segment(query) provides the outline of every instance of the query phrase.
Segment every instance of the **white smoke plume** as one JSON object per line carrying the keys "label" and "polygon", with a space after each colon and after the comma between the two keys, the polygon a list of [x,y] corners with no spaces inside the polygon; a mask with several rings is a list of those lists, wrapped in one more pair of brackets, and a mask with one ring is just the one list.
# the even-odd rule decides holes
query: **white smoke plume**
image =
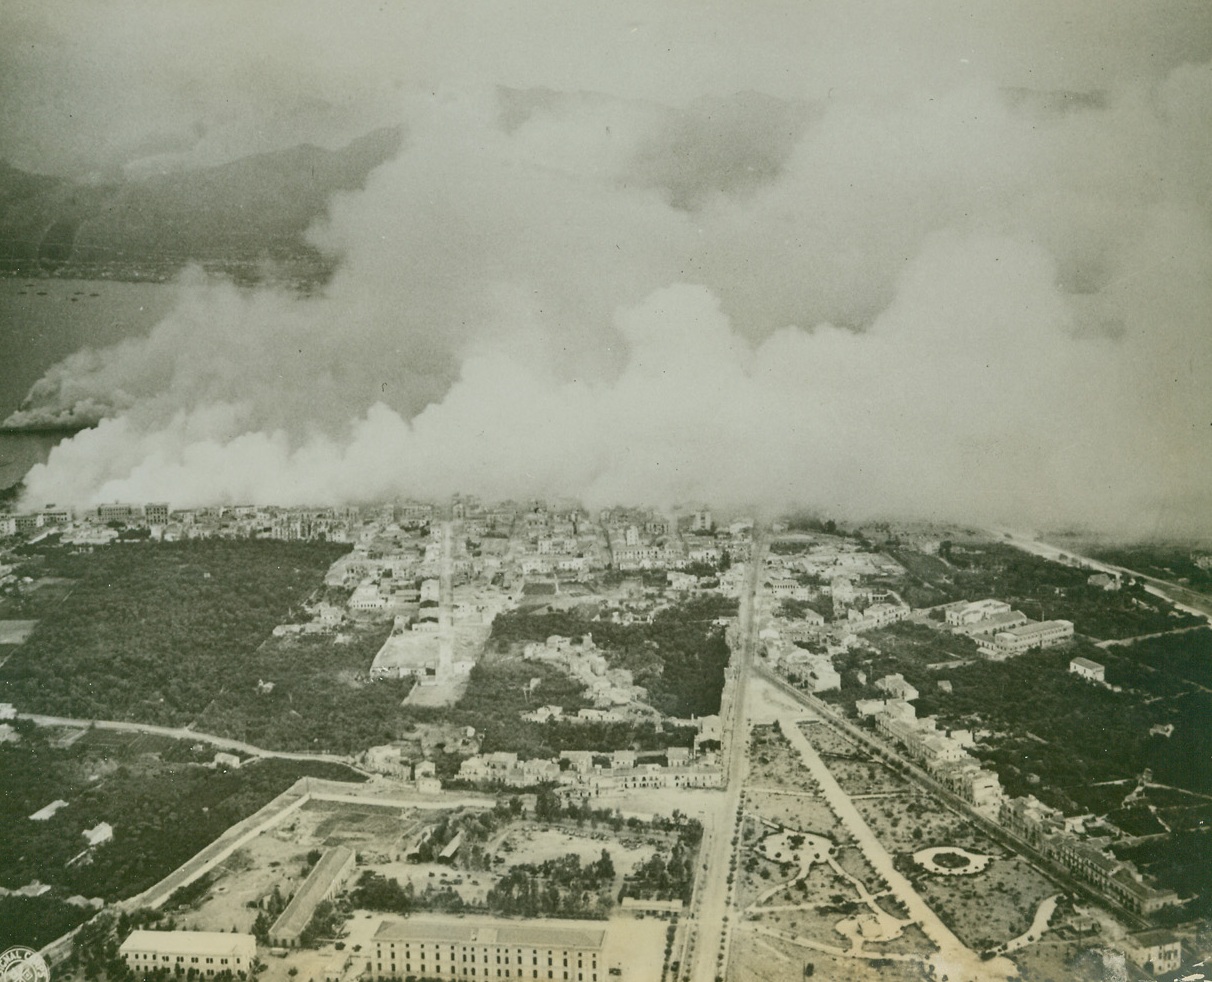
{"label": "white smoke plume", "polygon": [[364,190],[337,198],[312,241],[342,258],[339,273],[320,296],[241,290],[191,274],[180,308],[143,339],[74,356],[50,372],[30,396],[36,412],[106,406],[109,419],[61,444],[26,478],[28,503],[167,500],[180,507],[215,502],[315,504],[468,491],[498,497],[563,493],[594,503],[702,499],[776,507],[797,503],[844,514],[1202,529],[1211,515],[1212,427],[1206,388],[1212,376],[1212,171],[1212,65],[1200,64],[1085,99],[1036,96],[965,81],[876,101],[863,95],[811,102],[746,94],[669,106],[588,94],[456,86],[407,100],[402,153],[373,174]]}

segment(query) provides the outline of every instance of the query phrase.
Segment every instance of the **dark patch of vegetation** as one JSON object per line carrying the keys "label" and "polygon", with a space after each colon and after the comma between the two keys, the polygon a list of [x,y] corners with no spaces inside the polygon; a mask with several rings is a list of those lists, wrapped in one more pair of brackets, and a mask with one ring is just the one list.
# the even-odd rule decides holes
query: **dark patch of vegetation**
{"label": "dark patch of vegetation", "polygon": [[1212,592],[1212,565],[1206,564],[1207,549],[1201,551],[1206,563],[1202,567],[1195,561],[1201,557],[1200,551],[1192,551],[1190,544],[1155,543],[1124,546],[1093,546],[1086,550],[1091,557],[1113,565],[1129,568],[1147,576],[1181,584],[1202,592]]}
{"label": "dark patch of vegetation", "polygon": [[41,577],[71,577],[72,587],[0,672],[0,696],[23,708],[85,719],[122,719],[170,725],[193,723],[198,729],[276,749],[351,752],[398,738],[411,720],[399,705],[412,686],[411,680],[368,683],[365,673],[390,629],[387,625],[352,628],[340,644],[330,635],[268,637],[275,625],[306,617],[298,607],[318,587],[324,570],[347,547],[321,543],[202,540],[183,543],[111,546],[86,555],[46,548],[31,559],[30,572]]}
{"label": "dark patch of vegetation", "polygon": [[1114,648],[1114,653],[1148,670],[1191,682],[1202,687],[1212,687],[1212,629],[1204,628],[1197,630],[1146,639]]}
{"label": "dark patch of vegetation", "polygon": [[791,598],[782,600],[777,615],[790,620],[800,620],[810,611],[820,615],[828,623],[834,619],[832,603],[823,600],[811,601],[798,600]]}
{"label": "dark patch of vegetation", "polygon": [[396,878],[388,878],[372,870],[367,870],[362,873],[356,885],[349,895],[350,904],[355,908],[406,915],[414,909],[415,890],[410,882],[402,887]]}
{"label": "dark patch of vegetation", "polygon": [[689,905],[694,881],[694,870],[701,829],[692,827],[676,842],[667,854],[656,853],[636,869],[634,873],[626,878],[620,894],[620,900],[627,897],[649,900],[680,900]]}
{"label": "dark patch of vegetation", "polygon": [[1036,557],[1007,544],[994,542],[964,547],[954,546],[947,552],[947,561],[909,550],[893,548],[889,553],[906,568],[908,574],[895,584],[907,602],[916,607],[987,597],[1007,601],[1035,620],[1066,619],[1073,622],[1076,632],[1098,639],[1119,639],[1198,624],[1201,619],[1177,610],[1171,604],[1146,592],[1142,584],[1125,584],[1120,591],[1106,591],[1087,582],[1092,570]]}
{"label": "dark patch of vegetation", "polygon": [[[414,684],[413,679],[368,681],[367,671],[390,630],[390,624],[360,626],[346,631],[343,643],[335,643],[332,635],[292,636],[267,640],[246,662],[242,686],[215,699],[197,719],[196,728],[274,749],[350,753],[401,738],[426,713],[400,705]],[[258,691],[258,680],[274,681],[272,692]]]}
{"label": "dark patch of vegetation", "polygon": [[174,909],[180,907],[189,907],[204,898],[212,886],[214,879],[212,873],[206,873],[190,883],[180,887],[171,894],[165,903],[166,909]]}
{"label": "dark patch of vegetation", "polygon": [[961,854],[953,852],[941,852],[935,853],[932,857],[932,862],[941,867],[948,869],[962,869],[970,865],[970,860],[965,856]]}
{"label": "dark patch of vegetation", "polygon": [[612,889],[615,870],[608,851],[603,850],[599,860],[583,865],[578,855],[572,854],[538,864],[521,864],[514,866],[487,892],[487,906],[496,913],[528,917],[606,918],[613,904]]}
{"label": "dark patch of vegetation", "polygon": [[22,945],[38,949],[75,928],[96,913],[91,907],[82,908],[65,903],[62,897],[47,894],[40,897],[8,896],[0,897],[0,951],[15,945]]}
{"label": "dark patch of vegetation", "polygon": [[44,550],[34,575],[72,579],[75,587],[51,617],[46,617],[0,673],[5,698],[22,706],[71,717],[129,719],[164,724],[191,722],[220,693],[257,683],[252,657],[261,640],[318,586],[323,570],[347,548],[319,543],[200,540],[168,544],[128,544],[80,554],[60,548]]}
{"label": "dark patch of vegetation", "polygon": [[[1062,789],[1083,787],[1096,782],[1136,777],[1150,764],[1150,743],[1164,738],[1149,736],[1150,727],[1171,717],[1172,710],[1163,704],[1149,703],[1130,693],[1119,693],[1085,682],[1068,671],[1071,651],[1033,652],[1000,662],[978,660],[946,672],[953,688],[951,695],[925,689],[917,703],[919,715],[937,713],[943,722],[958,726],[978,724],[1000,734],[990,739],[984,750],[1012,796],[1030,792],[1071,813],[1081,809]],[[1183,775],[1171,773],[1171,778],[1182,779]],[[1028,776],[1039,778],[1038,786]]]}
{"label": "dark patch of vegetation", "polygon": [[497,642],[538,641],[555,634],[576,637],[590,632],[612,666],[631,670],[636,684],[646,687],[653,707],[668,715],[683,717],[718,713],[729,651],[722,628],[712,623],[718,618],[736,615],[737,603],[732,599],[712,595],[692,598],[658,613],[652,623],[624,625],[586,620],[571,612],[536,614],[518,611],[501,614],[494,620],[492,636]]}
{"label": "dark patch of vegetation", "polygon": [[1212,836],[1205,830],[1177,832],[1164,838],[1145,842],[1137,845],[1116,847],[1114,851],[1119,858],[1133,861],[1142,871],[1155,877],[1161,886],[1176,890],[1181,898],[1197,897],[1186,905],[1184,919],[1195,917],[1212,918],[1212,890],[1208,889],[1208,870],[1212,868]]}
{"label": "dark patch of vegetation", "polygon": [[[360,782],[362,776],[339,765],[266,759],[229,772],[194,765],[170,764],[148,757],[132,765],[108,766],[73,749],[55,748],[33,733],[18,744],[0,745],[0,827],[5,828],[5,848],[0,851],[0,883],[18,886],[38,877],[56,887],[55,896],[77,894],[111,901],[131,896],[155,883],[238,821],[255,812],[304,775]],[[87,851],[81,831],[106,821],[114,828],[114,839]],[[58,797],[70,803],[47,821],[32,822],[27,817]]]}
{"label": "dark patch of vegetation", "polygon": [[299,939],[300,945],[304,947],[316,947],[321,942],[336,936],[345,919],[334,903],[329,900],[322,900],[317,904],[311,919],[300,934]]}
{"label": "dark patch of vegetation", "polygon": [[[865,637],[879,652],[857,649],[834,657],[833,664],[841,675],[841,689],[820,694],[824,699],[845,706],[851,706],[857,699],[886,697],[886,693],[873,687],[875,682],[886,675],[899,672],[923,694],[936,689],[939,678],[951,678],[952,670],[934,670],[927,666],[954,660],[968,660],[980,657],[975,643],[970,638],[932,629],[922,624],[901,623],[867,633]],[[861,684],[857,678],[860,671],[866,674],[867,683]]]}

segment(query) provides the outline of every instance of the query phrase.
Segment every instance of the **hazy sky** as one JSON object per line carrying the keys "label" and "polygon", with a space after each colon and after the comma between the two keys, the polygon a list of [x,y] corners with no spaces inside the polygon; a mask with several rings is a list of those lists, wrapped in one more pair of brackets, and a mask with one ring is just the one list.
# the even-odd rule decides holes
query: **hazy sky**
{"label": "hazy sky", "polygon": [[403,149],[356,193],[338,197],[311,239],[342,262],[326,293],[308,299],[192,281],[178,310],[143,339],[74,357],[51,371],[33,394],[40,412],[102,406],[112,418],[61,446],[29,479],[30,500],[337,501],[400,493],[581,494],[593,502],[707,497],[775,506],[798,502],[848,514],[892,513],[1029,523],[1085,521],[1135,530],[1207,529],[1212,512],[1212,324],[1212,5],[1204,3],[732,3],[713,4],[8,3],[0,54],[0,155],[26,169],[89,177],[193,167],[306,141],[336,147],[378,125],[403,125]]}
{"label": "hazy sky", "polygon": [[753,90],[788,99],[875,98],[973,83],[1044,89],[1118,88],[1161,80],[1179,64],[1205,62],[1212,53],[1212,10],[1204,1],[1143,3],[1138,0],[1011,2],[727,2],[487,3],[278,0],[4,0],[0,54],[0,156],[19,167],[53,173],[111,172],[114,167],[213,162],[307,141],[333,147],[374,127],[398,122],[400,93],[471,82],[594,92],[681,106],[701,95]]}

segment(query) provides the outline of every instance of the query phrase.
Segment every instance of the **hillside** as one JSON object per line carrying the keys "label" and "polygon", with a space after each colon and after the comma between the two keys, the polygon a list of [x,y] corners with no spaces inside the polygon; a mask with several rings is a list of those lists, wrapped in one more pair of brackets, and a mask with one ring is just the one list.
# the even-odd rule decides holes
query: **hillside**
{"label": "hillside", "polygon": [[108,184],[84,184],[23,172],[0,161],[0,269],[28,276],[41,271],[87,278],[153,278],[170,275],[190,260],[216,266],[254,264],[271,260],[314,273],[324,270],[322,258],[304,241],[304,231],[323,213],[333,192],[360,188],[372,170],[396,154],[402,131],[394,128],[375,131],[334,152],[308,145],[243,158],[223,165]]}

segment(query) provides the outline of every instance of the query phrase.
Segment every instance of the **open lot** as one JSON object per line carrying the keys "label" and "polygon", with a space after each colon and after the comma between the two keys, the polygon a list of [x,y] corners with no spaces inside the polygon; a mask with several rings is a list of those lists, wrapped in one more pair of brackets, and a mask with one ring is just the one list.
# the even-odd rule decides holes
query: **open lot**
{"label": "open lot", "polygon": [[539,864],[574,853],[584,863],[597,860],[604,849],[609,851],[616,870],[622,874],[629,874],[641,863],[666,845],[660,838],[587,831],[581,832],[528,825],[510,829],[495,849],[497,856],[504,856],[509,863]]}
{"label": "open lot", "polygon": [[480,860],[459,858],[454,864],[409,862],[405,852],[421,831],[461,813],[456,808],[410,809],[329,802],[311,802],[274,828],[250,841],[214,872],[205,894],[180,915],[193,928],[207,930],[249,929],[258,911],[255,907],[277,888],[284,897],[296,891],[306,874],[308,854],[341,844],[355,851],[359,863],[347,886],[352,887],[363,872],[371,871],[412,890],[419,896],[429,891],[456,894],[464,904],[474,907],[486,903],[488,892],[513,865],[542,863],[574,854],[587,865],[600,859],[603,850],[609,852],[616,871],[615,891],[624,877],[658,853],[667,852],[672,843],[660,832],[625,830],[617,834],[593,828],[564,828],[524,821],[507,824],[485,844],[481,861],[495,865],[492,873],[479,865]]}
{"label": "open lot", "polygon": [[20,645],[27,639],[39,622],[35,620],[0,620],[0,645]]}

